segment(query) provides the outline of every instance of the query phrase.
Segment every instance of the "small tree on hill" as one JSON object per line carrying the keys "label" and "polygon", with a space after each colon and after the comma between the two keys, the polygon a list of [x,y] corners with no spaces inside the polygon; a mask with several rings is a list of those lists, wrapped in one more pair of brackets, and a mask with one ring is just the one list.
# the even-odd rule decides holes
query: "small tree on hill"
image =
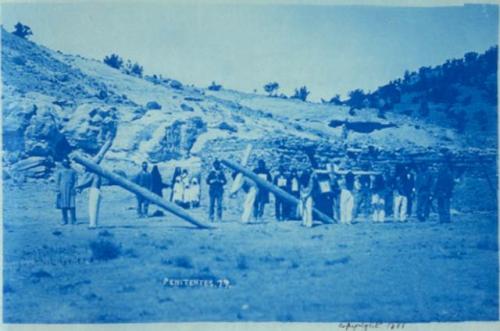
{"label": "small tree on hill", "polygon": [[466,113],[463,109],[455,114],[455,126],[456,130],[460,133],[462,133],[465,131],[467,124],[467,118]]}
{"label": "small tree on hill", "polygon": [[106,56],[103,60],[104,63],[111,67],[116,69],[120,69],[121,68],[123,64],[123,59],[122,61],[121,57],[116,54],[113,53],[113,54]]}
{"label": "small tree on hill", "polygon": [[215,91],[220,91],[222,89],[222,85],[218,84],[216,84],[213,80],[211,84],[208,88],[208,90]]}
{"label": "small tree on hill", "polygon": [[131,68],[130,71],[133,75],[135,75],[139,77],[142,77],[143,73],[143,67],[137,63],[134,63]]}
{"label": "small tree on hill", "polygon": [[424,101],[424,102],[421,103],[419,109],[419,113],[422,117],[426,117],[428,116],[430,111],[429,108],[428,103]]}
{"label": "small tree on hill", "polygon": [[353,109],[362,109],[365,98],[365,94],[362,89],[357,89],[350,92],[349,93],[349,99],[346,103]]}
{"label": "small tree on hill", "polygon": [[129,60],[127,60],[124,70],[124,73],[130,75],[134,75],[140,77],[142,77],[143,71],[143,67],[136,62],[137,63],[133,63]]}
{"label": "small tree on hill", "polygon": [[304,101],[306,101],[308,96],[310,93],[307,88],[306,86],[303,86],[298,89],[295,89],[295,92],[293,96],[291,97],[294,99],[298,99]]}
{"label": "small tree on hill", "polygon": [[329,100],[329,103],[336,105],[341,105],[343,104],[340,98],[340,96],[341,95],[337,94]]}
{"label": "small tree on hill", "polygon": [[264,90],[270,95],[268,96],[273,96],[273,93],[277,92],[277,91],[279,88],[279,84],[276,82],[271,82],[265,85],[264,86]]}
{"label": "small tree on hill", "polygon": [[20,22],[18,22],[14,27],[15,30],[12,33],[15,35],[24,39],[26,39],[28,36],[33,35],[31,28],[29,26],[25,25]]}

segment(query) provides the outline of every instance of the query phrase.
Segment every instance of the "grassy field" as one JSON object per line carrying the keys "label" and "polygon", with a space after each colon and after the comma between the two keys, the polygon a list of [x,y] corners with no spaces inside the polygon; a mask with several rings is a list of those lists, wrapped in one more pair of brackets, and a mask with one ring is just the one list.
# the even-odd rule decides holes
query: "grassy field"
{"label": "grassy field", "polygon": [[[4,183],[4,320],[11,323],[201,321],[451,321],[498,319],[498,267],[497,216],[493,213],[471,213],[454,215],[452,223],[444,225],[437,223],[435,214],[426,224],[412,220],[406,224],[361,222],[351,225],[318,225],[311,229],[302,228],[298,222],[274,222],[272,205],[267,206],[267,221],[262,224],[243,225],[238,222],[243,197],[232,200],[226,198],[225,220],[212,230],[198,230],[172,216],[138,219],[135,214],[135,196],[116,187],[105,187],[99,229],[87,229],[86,192],[78,197],[78,224],[61,226],[59,211],[55,209],[54,195],[49,184],[29,183],[20,188]],[[205,201],[201,208],[191,213],[205,220],[207,207]],[[206,282],[180,286],[175,282],[180,279],[201,280]]]}

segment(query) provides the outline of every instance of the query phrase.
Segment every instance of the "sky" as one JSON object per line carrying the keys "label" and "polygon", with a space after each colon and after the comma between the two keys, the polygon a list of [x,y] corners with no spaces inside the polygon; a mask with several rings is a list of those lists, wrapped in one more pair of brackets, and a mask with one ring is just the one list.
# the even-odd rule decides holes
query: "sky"
{"label": "sky", "polygon": [[256,90],[263,94],[263,84],[275,81],[280,84],[280,91],[291,95],[295,88],[305,85],[311,91],[310,100],[328,99],[336,94],[345,97],[349,91],[358,88],[371,91],[391,80],[401,77],[405,70],[416,70],[422,66],[438,65],[451,58],[458,58],[468,51],[482,52],[498,43],[498,10],[497,6],[469,5],[465,6],[424,8],[368,6],[245,5],[130,3],[81,3],[68,4],[2,4],[2,24],[9,32],[18,20],[31,27],[34,33],[31,40],[55,50],[101,60],[108,54],[114,53],[143,65],[146,74],[158,74],[204,88],[214,81],[227,88],[249,92]]}

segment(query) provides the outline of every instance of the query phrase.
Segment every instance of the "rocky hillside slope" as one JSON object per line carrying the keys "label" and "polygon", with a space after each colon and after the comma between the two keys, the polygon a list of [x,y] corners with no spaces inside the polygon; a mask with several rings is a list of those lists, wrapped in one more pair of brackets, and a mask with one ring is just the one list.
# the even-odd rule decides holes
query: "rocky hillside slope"
{"label": "rocky hillside slope", "polygon": [[[281,155],[285,161],[305,159],[304,146],[312,146],[317,153],[329,157],[339,154],[346,146],[352,149],[377,149],[387,151],[404,150],[413,151],[439,150],[442,146],[459,151],[467,147],[466,141],[453,129],[431,124],[397,113],[389,113],[382,120],[371,110],[360,110],[353,114],[347,106],[338,106],[267,97],[228,90],[214,91],[183,85],[171,80],[155,81],[125,74],[99,61],[60,53],[13,35],[2,29],[3,141],[4,149],[3,159],[6,171],[23,169],[31,177],[43,177],[48,175],[55,161],[73,148],[92,155],[96,152],[110,133],[116,133],[116,139],[105,161],[109,166],[129,171],[143,160],[149,160],[168,170],[174,164],[198,168],[216,157],[234,157],[249,141],[256,146],[254,157],[263,156],[272,164],[276,163]],[[342,136],[341,124],[347,121],[351,129],[346,138]]]}

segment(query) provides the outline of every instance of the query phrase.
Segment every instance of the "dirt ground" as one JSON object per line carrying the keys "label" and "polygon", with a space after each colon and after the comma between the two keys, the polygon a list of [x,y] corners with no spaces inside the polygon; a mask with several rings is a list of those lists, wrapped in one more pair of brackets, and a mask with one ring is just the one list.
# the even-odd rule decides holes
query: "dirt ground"
{"label": "dirt ground", "polygon": [[[87,229],[86,192],[78,196],[78,224],[61,226],[51,184],[27,183],[20,188],[4,183],[4,321],[10,323],[107,322],[212,321],[390,321],[396,322],[498,320],[498,268],[497,215],[493,212],[454,214],[451,224],[438,224],[434,214],[426,224],[412,220],[406,224],[361,222],[351,225],[318,225],[311,229],[302,228],[298,222],[274,222],[272,205],[267,206],[266,223],[246,225],[238,223],[243,197],[232,200],[226,197],[225,221],[212,230],[199,230],[172,216],[138,219],[135,214],[135,197],[117,187],[105,187],[99,227],[96,231]],[[200,209],[191,212],[201,219],[207,219],[205,200]],[[181,279],[190,279],[192,284],[178,285]]]}

